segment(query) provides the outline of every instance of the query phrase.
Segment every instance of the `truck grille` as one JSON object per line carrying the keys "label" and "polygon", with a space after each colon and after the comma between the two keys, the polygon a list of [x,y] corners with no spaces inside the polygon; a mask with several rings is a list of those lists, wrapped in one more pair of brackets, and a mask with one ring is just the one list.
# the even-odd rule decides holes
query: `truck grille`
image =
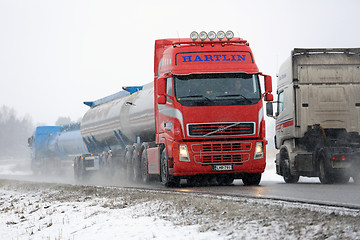
{"label": "truck grille", "polygon": [[213,143],[211,144],[203,144],[202,147],[202,152],[207,152],[224,151],[226,152],[231,151],[241,151],[250,150],[251,148],[251,143],[224,143],[216,144],[218,143]]}
{"label": "truck grille", "polygon": [[242,160],[246,158],[248,156],[244,154],[235,154],[233,155],[207,155],[203,156],[202,160],[202,164],[204,165],[215,164],[242,164]]}
{"label": "truck grille", "polygon": [[250,135],[254,134],[255,124],[253,123],[212,123],[210,124],[188,124],[188,135],[191,136],[199,137],[210,136],[233,136]]}
{"label": "truck grille", "polygon": [[250,142],[242,142],[240,143],[216,143],[194,144],[191,147],[191,149],[194,154],[195,162],[200,163],[203,165],[226,164],[241,164],[249,160],[250,152],[252,145]]}

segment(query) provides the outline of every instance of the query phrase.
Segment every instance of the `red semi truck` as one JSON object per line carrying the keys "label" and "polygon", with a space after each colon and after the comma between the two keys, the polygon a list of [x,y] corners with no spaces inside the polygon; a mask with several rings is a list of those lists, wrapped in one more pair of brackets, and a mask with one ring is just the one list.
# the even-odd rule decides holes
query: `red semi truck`
{"label": "red semi truck", "polygon": [[[232,32],[220,32],[199,33],[193,32],[190,38],[156,40],[155,45],[154,74],[154,82],[143,86],[123,87],[123,91],[114,96],[86,103],[91,107],[82,120],[81,133],[90,153],[76,158],[75,165],[75,176],[80,178],[92,170],[125,168],[128,175],[133,180],[147,182],[153,177],[160,179],[165,186],[178,186],[181,179],[186,179],[191,184],[208,181],[215,181],[219,184],[231,184],[234,179],[242,179],[245,185],[258,185],[266,165],[265,152],[266,141],[265,136],[265,124],[263,110],[263,101],[273,101],[271,77],[263,74],[259,71],[248,43],[244,39],[234,37]],[[264,80],[264,89],[261,89],[260,80],[261,75]]]}

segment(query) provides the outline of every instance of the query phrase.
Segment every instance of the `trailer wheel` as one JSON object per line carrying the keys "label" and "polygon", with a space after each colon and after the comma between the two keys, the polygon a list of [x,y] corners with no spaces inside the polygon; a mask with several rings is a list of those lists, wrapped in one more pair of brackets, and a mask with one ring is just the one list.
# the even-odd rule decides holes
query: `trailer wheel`
{"label": "trailer wheel", "polygon": [[281,154],[281,161],[280,166],[283,177],[285,182],[288,183],[297,183],[299,179],[299,175],[294,175],[291,173],[290,166],[290,162],[289,157],[287,152],[285,152]]}
{"label": "trailer wheel", "polygon": [[345,184],[349,182],[350,178],[350,176],[346,174],[342,173],[338,173],[340,174],[334,176],[334,183],[343,184]]}
{"label": "trailer wheel", "polygon": [[85,170],[84,161],[82,158],[83,157],[77,157],[75,161],[75,166],[74,171],[75,179],[76,181],[81,183],[85,180],[86,174]]}
{"label": "trailer wheel", "polygon": [[141,145],[137,143],[133,144],[133,150],[132,159],[133,173],[132,175],[133,179],[131,179],[135,182],[139,182],[139,181],[141,177],[141,166],[140,161],[141,161],[140,157]]}
{"label": "trailer wheel", "polygon": [[78,161],[78,157],[77,156],[74,160],[74,169],[73,167],[74,173],[74,177],[75,181],[78,181],[79,175],[78,177],[79,173],[79,169],[78,171],[79,166],[77,165],[79,165]]}
{"label": "trailer wheel", "polygon": [[141,170],[142,180],[144,183],[148,183],[150,180],[150,176],[148,172],[148,163],[147,152],[146,148],[145,148],[142,153],[141,160]]}
{"label": "trailer wheel", "polygon": [[261,173],[245,173],[242,179],[243,182],[245,186],[252,186],[259,185],[259,184],[261,180]]}
{"label": "trailer wheel", "polygon": [[164,186],[169,187],[175,187],[179,186],[180,182],[180,180],[178,177],[172,176],[169,173],[168,161],[168,157],[166,152],[166,148],[162,151],[160,164],[161,166],[160,171],[161,181]]}
{"label": "trailer wheel", "polygon": [[323,155],[322,155],[319,160],[319,179],[321,183],[326,184],[330,184],[334,183],[334,181],[331,175],[328,170],[328,167],[326,163],[326,157]]}
{"label": "trailer wheel", "polygon": [[132,164],[132,147],[131,145],[127,145],[125,151],[125,155],[124,159],[126,165],[125,169],[126,167],[126,173],[128,180],[132,180],[133,177],[132,176],[133,172],[132,167],[133,169]]}

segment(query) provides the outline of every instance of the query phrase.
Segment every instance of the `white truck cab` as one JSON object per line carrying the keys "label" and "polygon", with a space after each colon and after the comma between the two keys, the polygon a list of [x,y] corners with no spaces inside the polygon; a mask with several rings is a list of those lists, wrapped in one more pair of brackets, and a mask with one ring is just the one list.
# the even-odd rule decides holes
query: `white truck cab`
{"label": "white truck cab", "polygon": [[339,183],[348,182],[351,176],[357,181],[360,169],[360,139],[359,135],[360,129],[360,48],[350,49],[294,49],[289,57],[280,68],[278,76],[277,99],[277,107],[274,116],[272,103],[267,103],[267,115],[276,119],[276,131],[275,142],[276,148],[280,150],[276,157],[276,164],[277,174],[282,175],[286,183],[296,183],[300,176],[319,177],[322,183]]}

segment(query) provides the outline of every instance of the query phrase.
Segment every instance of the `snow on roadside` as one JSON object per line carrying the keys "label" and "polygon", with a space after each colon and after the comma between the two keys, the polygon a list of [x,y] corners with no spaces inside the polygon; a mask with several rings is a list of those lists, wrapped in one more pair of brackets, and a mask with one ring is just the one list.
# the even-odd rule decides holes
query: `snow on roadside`
{"label": "snow on roadside", "polygon": [[139,190],[108,187],[83,186],[59,184],[21,182],[9,180],[0,180],[0,230],[2,239],[73,239],[77,240],[88,239],[281,239],[360,239],[359,211],[299,204],[294,204],[264,200],[254,200],[235,197],[220,197],[205,195],[182,193],[159,192],[154,190]]}
{"label": "snow on roadside", "polygon": [[109,207],[108,199],[101,198],[87,199],[83,202],[68,202],[48,201],[44,199],[42,194],[33,193],[29,195],[15,191],[7,191],[1,190],[0,205],[1,206],[0,229],[2,239],[114,239],[209,239],[217,237],[217,232],[199,232],[199,226],[195,225],[189,226],[177,226],[168,221],[151,216],[146,215],[148,206],[139,204],[127,208],[123,201],[116,202],[112,201],[111,204],[114,207]]}

